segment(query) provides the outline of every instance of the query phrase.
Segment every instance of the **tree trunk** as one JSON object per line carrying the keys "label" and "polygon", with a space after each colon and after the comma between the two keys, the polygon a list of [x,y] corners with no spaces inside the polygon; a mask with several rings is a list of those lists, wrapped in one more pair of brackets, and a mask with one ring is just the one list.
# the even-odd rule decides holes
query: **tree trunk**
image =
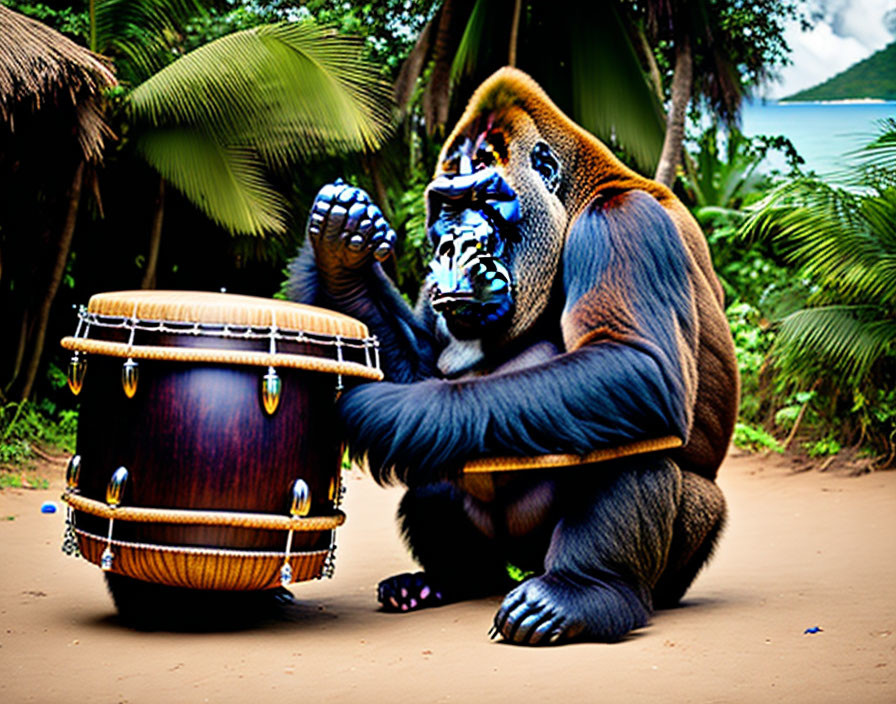
{"label": "tree trunk", "polygon": [[55,260],[48,284],[35,323],[35,335],[29,362],[19,400],[27,400],[31,393],[39,368],[45,341],[51,308],[63,276],[70,251],[81,197],[85,162],[81,161],[75,171],[70,189],[67,213],[58,239]]}
{"label": "tree trunk", "polygon": [[649,84],[656,95],[661,106],[664,100],[662,80],[655,56],[646,35],[643,27],[639,25],[634,28],[631,32],[632,40],[632,44],[646,71],[649,80]]}
{"label": "tree trunk", "polygon": [[156,284],[158,262],[164,216],[165,196],[165,180],[160,176],[158,193],[154,204],[155,206],[144,275],[140,285],[141,289],[150,289],[155,288]]}
{"label": "tree trunk", "polygon": [[11,373],[8,381],[4,389],[4,393],[9,393],[18,379],[21,372],[29,335],[29,311],[27,307],[22,310],[20,327],[14,360]]}
{"label": "tree trunk", "polygon": [[667,116],[665,137],[654,180],[670,188],[674,184],[683,146],[686,111],[691,96],[693,64],[690,42],[685,36],[676,42],[676,57],[671,92],[671,105]]}
{"label": "tree trunk", "polygon": [[511,24],[511,30],[509,42],[508,62],[508,66],[516,67],[517,61],[517,49],[521,11],[521,0],[515,0],[514,7],[514,11]]}

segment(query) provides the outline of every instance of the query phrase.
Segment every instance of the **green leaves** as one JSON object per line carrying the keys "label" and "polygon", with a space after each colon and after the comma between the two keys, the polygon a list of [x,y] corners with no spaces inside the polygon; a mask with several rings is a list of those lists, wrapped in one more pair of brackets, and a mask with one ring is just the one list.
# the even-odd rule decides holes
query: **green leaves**
{"label": "green leaves", "polygon": [[[530,74],[575,121],[606,142],[623,150],[643,173],[653,173],[662,147],[665,128],[663,109],[655,92],[650,86],[617,7],[607,3],[585,3],[560,0],[550,5],[533,5],[523,10],[518,37],[519,68]],[[453,58],[451,76],[453,85],[468,77],[484,78],[483,69],[493,70],[507,63],[508,19],[513,3],[478,0],[472,9]]]}
{"label": "green leaves", "polygon": [[264,164],[251,149],[235,146],[226,146],[201,131],[184,129],[160,129],[146,132],[137,139],[136,149],[168,182],[176,185],[179,190],[214,221],[232,231],[253,234],[282,231],[287,212],[287,202],[266,180]]}
{"label": "green leaves", "polygon": [[173,47],[182,25],[192,18],[206,11],[199,0],[90,0],[88,4],[91,21],[89,42],[91,50],[109,55],[116,58],[116,66],[120,73],[124,67],[125,80],[136,81],[142,80],[176,58]]}
{"label": "green leaves", "polygon": [[630,155],[643,173],[653,174],[662,148],[665,129],[663,109],[645,77],[627,31],[614,7],[599,3],[575,3],[570,25],[572,58],[572,91],[575,118],[582,126],[608,141],[612,140]]}
{"label": "green leaves", "polygon": [[795,312],[782,319],[776,341],[776,353],[785,366],[803,368],[810,365],[816,373],[838,373],[847,378],[862,379],[866,377],[877,360],[896,351],[896,322],[892,319],[877,319],[881,312],[875,305],[832,305],[807,308]]}
{"label": "green leaves", "polygon": [[360,43],[309,23],[264,25],[227,35],[185,55],[133,89],[128,106],[142,133],[137,146],[148,162],[214,220],[232,232],[254,234],[285,231],[285,203],[264,178],[266,167],[284,168],[298,160],[322,153],[375,148],[383,138],[390,122],[389,89],[360,57]]}
{"label": "green leaves", "polygon": [[896,121],[888,121],[879,137],[865,151],[873,158],[860,165],[848,187],[835,187],[811,178],[801,178],[776,189],[755,210],[741,228],[742,233],[775,238],[788,260],[801,267],[801,275],[813,283],[807,306],[782,319],[773,351],[779,367],[795,378],[807,379],[820,373],[857,387],[867,384],[878,362],[896,356],[896,186]]}

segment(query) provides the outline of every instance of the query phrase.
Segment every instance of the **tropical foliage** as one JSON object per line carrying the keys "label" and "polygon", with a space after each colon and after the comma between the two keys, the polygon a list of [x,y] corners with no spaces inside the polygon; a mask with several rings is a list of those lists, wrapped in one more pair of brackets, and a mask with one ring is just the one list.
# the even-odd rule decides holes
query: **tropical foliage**
{"label": "tropical foliage", "polygon": [[[850,181],[839,185],[805,177],[794,146],[778,135],[747,138],[735,128],[741,101],[751,88],[788,61],[783,22],[799,18],[798,2],[712,0],[587,3],[559,0],[363,0],[266,0],[51,0],[0,0],[105,57],[97,66],[101,75],[113,68],[119,86],[96,95],[108,139],[94,131],[97,158],[77,172],[82,154],[71,145],[71,111],[32,111],[7,141],[16,160],[0,161],[13,209],[0,215],[0,294],[8,336],[0,337],[0,462],[17,465],[38,445],[70,442],[75,411],[62,388],[58,350],[37,355],[35,384],[23,384],[31,345],[46,300],[46,340],[71,333],[71,307],[98,291],[150,286],[275,295],[286,263],[301,241],[308,207],[320,185],[338,174],[371,192],[400,236],[396,257],[387,264],[404,294],[414,297],[428,258],[423,193],[448,126],[454,123],[470,91],[490,72],[509,62],[532,74],[567,113],[607,142],[625,162],[672,185],[704,227],[723,284],[742,377],[743,402],[734,442],[754,450],[797,450],[817,459],[855,448],[868,449],[878,466],[893,462],[896,430],[894,183],[894,125],[887,125]],[[783,151],[788,173],[768,173],[762,161],[771,150]],[[50,275],[47,252],[56,252],[53,295],[46,297]],[[70,247],[58,248],[63,223],[71,236]]]}
{"label": "tropical foliage", "polygon": [[853,421],[838,429],[842,438],[851,430],[859,442],[869,440],[888,451],[888,463],[896,457],[896,410],[894,406],[896,382],[896,119],[883,123],[880,136],[862,151],[862,161],[845,185],[831,185],[814,178],[799,178],[775,188],[742,225],[743,234],[773,239],[790,268],[798,270],[808,289],[805,304],[779,321],[770,354],[779,391],[817,391],[826,397],[827,408],[819,409],[830,428],[837,428],[837,418],[847,417]]}
{"label": "tropical foliage", "polygon": [[287,166],[315,154],[347,152],[378,147],[390,120],[387,90],[360,57],[358,44],[310,23],[264,25],[226,35],[192,51],[142,82],[128,95],[127,108],[140,135],[134,140],[138,151],[149,164],[220,225],[233,232],[255,234],[286,231],[287,200],[266,180],[266,169]]}
{"label": "tropical foliage", "polygon": [[[102,87],[115,82],[106,64],[58,33],[1,6],[4,32],[20,32],[3,43],[2,61],[5,90],[0,112],[11,129],[12,147],[4,151],[13,170],[42,172],[43,160],[35,158],[47,140],[34,132],[15,128],[15,122],[59,121],[66,113],[54,98],[55,94],[78,96],[74,121],[91,170],[74,161],[75,178],[68,190],[66,223],[56,238],[58,255],[45,293],[38,297],[28,290],[42,283],[29,274],[28,260],[42,250],[21,246],[5,253],[12,262],[24,254],[19,277],[6,275],[6,295],[17,318],[9,321],[21,334],[9,337],[0,355],[3,366],[3,394],[22,400],[29,398],[42,356],[49,316],[68,261],[82,190],[92,191],[101,217],[104,175],[138,155],[161,176],[155,183],[141,183],[141,193],[151,208],[148,254],[140,256],[142,287],[155,286],[166,203],[167,181],[213,221],[231,233],[285,235],[290,207],[285,193],[270,178],[302,159],[373,149],[381,143],[391,120],[388,87],[361,55],[361,43],[314,24],[310,18],[302,22],[263,24],[209,40],[191,52],[182,49],[187,24],[206,15],[204,6],[195,0],[154,0],[138,3],[115,0],[91,0],[84,26],[71,20],[71,13],[51,12],[42,5],[31,8],[75,31],[83,29],[88,47],[111,56],[121,82],[105,99],[89,80]],[[118,151],[107,157],[107,169],[100,169],[101,138],[112,134],[100,118],[104,114],[120,138]],[[18,173],[14,185],[26,203],[35,192]],[[37,191],[38,198],[58,197],[59,185]],[[13,217],[4,217],[2,225],[15,232],[20,229]],[[14,156],[24,143],[24,156]]]}

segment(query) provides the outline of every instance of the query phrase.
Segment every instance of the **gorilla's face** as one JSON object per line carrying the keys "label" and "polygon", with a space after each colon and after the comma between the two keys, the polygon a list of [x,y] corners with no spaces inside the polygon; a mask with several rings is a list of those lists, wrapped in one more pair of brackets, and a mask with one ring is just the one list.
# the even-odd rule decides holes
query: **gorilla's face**
{"label": "gorilla's face", "polygon": [[518,197],[497,170],[480,159],[471,159],[468,154],[470,146],[465,144],[448,171],[436,177],[428,189],[429,235],[434,248],[434,256],[429,266],[428,279],[432,308],[444,317],[450,331],[459,339],[477,338],[506,322],[514,307],[512,276],[504,261],[508,243],[512,240],[519,217]]}
{"label": "gorilla's face", "polygon": [[565,212],[556,195],[561,183],[560,162],[546,142],[540,138],[531,121],[517,117],[512,131],[492,125],[474,138],[462,137],[441,161],[441,171],[427,188],[428,231],[434,250],[427,280],[432,308],[443,316],[450,332],[457,339],[476,339],[501,335],[512,339],[529,327],[546,305],[549,292],[533,281],[550,282],[555,272],[564,233]]}

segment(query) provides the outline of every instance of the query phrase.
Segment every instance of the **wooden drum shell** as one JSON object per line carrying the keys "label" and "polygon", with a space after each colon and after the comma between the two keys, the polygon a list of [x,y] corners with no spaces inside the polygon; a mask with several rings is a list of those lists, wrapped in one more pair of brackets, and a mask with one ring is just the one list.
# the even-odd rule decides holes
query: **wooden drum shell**
{"label": "wooden drum shell", "polygon": [[[331,484],[339,481],[340,442],[333,407],[335,380],[332,375],[302,370],[279,370],[283,385],[281,407],[270,417],[262,411],[259,399],[260,368],[143,360],[140,364],[140,379],[136,396],[128,400],[120,388],[121,360],[92,354],[82,395],[77,444],[82,463],[79,491],[84,496],[104,502],[107,484],[116,467],[125,466],[129,473],[122,504],[136,507],[236,511],[289,515],[290,487],[298,477],[308,482],[312,499],[311,516],[332,513]],[[216,526],[121,522],[114,527],[116,539],[167,545],[282,551],[286,542],[284,532]],[[297,531],[292,539],[294,549],[328,549],[330,535]],[[78,512],[77,526],[105,536],[106,519]]]}
{"label": "wooden drum shell", "polygon": [[[194,335],[93,326],[86,337],[65,338],[63,346],[86,355],[77,440],[80,470],[76,494],[105,509],[107,485],[118,466],[129,472],[121,499],[121,509],[204,512],[271,516],[279,520],[278,529],[175,521],[168,516],[147,521],[115,519],[110,542],[108,517],[91,510],[73,510],[78,547],[87,560],[99,564],[106,548],[114,553],[111,571],[141,580],[179,587],[226,590],[255,590],[321,576],[333,543],[333,527],[291,530],[292,485],[300,478],[309,488],[308,518],[341,516],[337,509],[342,449],[334,403],[341,375],[319,371],[315,357],[332,366],[333,353],[311,339],[277,340],[277,355],[310,359],[311,368],[276,366],[281,385],[280,402],[275,413],[265,413],[261,396],[262,379],[268,368],[257,363],[229,363],[138,357],[139,375],[136,392],[130,399],[122,389],[123,354],[96,352],[90,345],[113,343],[139,356],[148,350],[171,349],[175,358],[181,350],[201,348],[263,355],[270,351],[270,340],[218,337],[215,333]],[[368,350],[349,347],[339,350],[339,359],[358,366],[367,364]],[[285,582],[281,572],[288,541],[291,575]],[[202,294],[220,303],[217,294]]]}

